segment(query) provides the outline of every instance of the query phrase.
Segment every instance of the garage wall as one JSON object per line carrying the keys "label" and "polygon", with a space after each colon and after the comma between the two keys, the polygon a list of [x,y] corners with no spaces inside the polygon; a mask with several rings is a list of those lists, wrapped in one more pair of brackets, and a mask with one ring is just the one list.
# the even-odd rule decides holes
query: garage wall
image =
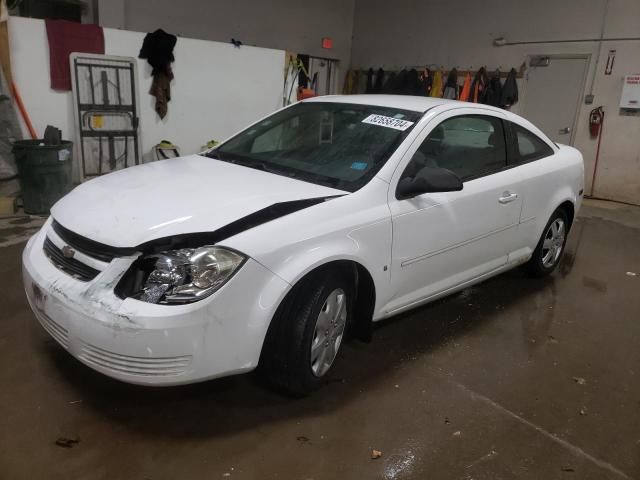
{"label": "garage wall", "polygon": [[[102,26],[146,32],[161,28],[169,32],[188,37],[227,42],[232,38],[240,39],[244,44],[285,50],[341,60],[342,71],[349,65],[355,0],[330,0],[311,2],[292,0],[237,0],[231,1],[185,0],[99,0],[99,21]],[[321,48],[322,37],[331,37],[334,41],[334,49],[327,50]]]}
{"label": "garage wall", "polygon": [[[165,138],[179,145],[183,154],[197,153],[209,139],[223,140],[248,124],[280,107],[282,102],[282,87],[285,52],[281,50],[248,47],[237,49],[226,43],[180,38],[174,51],[176,59],[173,65],[175,77],[171,87],[172,98],[166,118],[160,120],[154,109],[155,98],[147,94],[152,80],[151,68],[145,60],[137,59],[138,79],[137,89],[140,100],[140,127],[143,156],[148,159],[153,146]],[[42,135],[48,123],[61,129],[64,137],[75,140],[73,109],[71,92],[51,90],[50,83],[48,45],[44,21],[18,17],[9,17],[9,30],[13,76],[19,88],[28,112],[38,133]],[[143,42],[144,33],[110,29],[104,29],[106,55],[136,57]],[[261,71],[260,82],[252,77],[255,70]]]}
{"label": "garage wall", "polygon": [[[588,39],[600,37],[606,0],[565,0],[561,2],[546,0],[531,2],[507,0],[460,1],[436,0],[400,0],[393,2],[378,0],[357,0],[354,20],[352,65],[358,68],[379,67],[390,69],[423,64],[433,64],[477,70],[481,65],[492,69],[501,66],[503,70],[522,64],[529,54],[592,54],[586,90],[590,89],[599,44],[593,41],[576,43],[538,43],[530,45],[494,47],[492,41],[502,35],[510,42]],[[591,182],[597,142],[588,136],[588,114],[593,107],[603,105],[606,113],[596,184],[592,195],[640,205],[640,116],[623,116],[618,109],[623,74],[640,73],[640,41],[609,42],[604,42],[593,86],[595,97],[594,105],[581,105],[574,145],[582,151],[586,165],[587,193],[591,193]],[[640,37],[640,3],[636,0],[610,0],[603,37]],[[609,48],[618,50],[612,76],[604,76],[604,67]],[[526,83],[521,93],[526,97]]]}

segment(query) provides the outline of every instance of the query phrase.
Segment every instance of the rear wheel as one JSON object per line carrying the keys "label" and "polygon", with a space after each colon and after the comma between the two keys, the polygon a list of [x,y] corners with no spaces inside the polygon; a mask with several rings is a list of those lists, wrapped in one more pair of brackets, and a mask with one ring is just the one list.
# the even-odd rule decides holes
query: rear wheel
{"label": "rear wheel", "polygon": [[311,275],[295,286],[282,303],[273,319],[266,338],[261,359],[261,370],[271,384],[293,394],[304,395],[319,387],[333,365],[343,341],[346,327],[352,313],[352,301],[354,294],[353,282],[341,272],[332,270],[324,270]]}
{"label": "rear wheel", "polygon": [[559,209],[554,212],[546,226],[535,250],[530,260],[525,265],[527,272],[532,275],[538,277],[547,275],[553,272],[559,263],[565,248],[569,226],[569,221],[564,210]]}

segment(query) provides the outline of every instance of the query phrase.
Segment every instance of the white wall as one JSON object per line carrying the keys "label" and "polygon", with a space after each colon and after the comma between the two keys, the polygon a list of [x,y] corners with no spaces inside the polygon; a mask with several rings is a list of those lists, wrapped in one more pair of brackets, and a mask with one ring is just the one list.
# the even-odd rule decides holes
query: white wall
{"label": "white wall", "polygon": [[[492,41],[502,35],[509,41],[569,40],[599,38],[606,0],[538,0],[534,1],[492,0],[398,0],[391,2],[380,0],[357,0],[354,21],[352,63],[354,67],[364,68],[381,66],[392,69],[410,65],[431,64],[475,70],[484,65],[491,69],[501,66],[503,70],[520,66],[530,54],[591,54],[592,58],[586,89],[589,90],[598,49],[597,42],[542,44],[494,47]],[[604,42],[594,84],[595,105],[581,105],[574,145],[583,152],[587,170],[587,194],[591,189],[591,180],[597,144],[588,134],[588,114],[594,106],[603,105],[606,113],[596,184],[593,195],[640,204],[640,117],[621,116],[618,107],[623,75],[640,72],[640,41]],[[609,10],[605,26],[604,37],[640,37],[640,0],[609,0]],[[611,76],[603,75],[608,49],[617,49],[615,68]],[[522,92],[526,96],[526,85]]]}
{"label": "white wall", "polygon": [[[145,60],[137,59],[138,75],[138,93],[140,100],[140,127],[143,155],[147,156],[153,146],[164,138],[180,145],[182,154],[199,152],[203,144],[212,139],[222,140],[243,127],[281,106],[285,51],[251,47],[235,48],[230,44],[183,38],[179,38],[174,52],[176,59],[173,65],[175,78],[171,86],[172,97],[166,118],[161,120],[154,110],[155,98],[148,94],[151,81],[151,68]],[[9,31],[13,75],[37,133],[41,136],[48,123],[61,129],[64,137],[75,141],[71,92],[51,91],[50,84],[48,46],[44,21],[10,16]],[[106,55],[137,57],[145,34],[136,32],[108,29],[104,29]]]}
{"label": "white wall", "polygon": [[[232,37],[241,40],[244,44],[278,49],[341,60],[342,71],[348,67],[350,60],[354,8],[355,0],[300,1],[296,0],[217,0],[183,0],[178,2],[174,0],[99,0],[99,21],[102,26],[149,32],[159,28],[175,34],[189,37],[229,42]],[[331,37],[334,41],[334,49],[326,50],[321,47],[322,37]]]}

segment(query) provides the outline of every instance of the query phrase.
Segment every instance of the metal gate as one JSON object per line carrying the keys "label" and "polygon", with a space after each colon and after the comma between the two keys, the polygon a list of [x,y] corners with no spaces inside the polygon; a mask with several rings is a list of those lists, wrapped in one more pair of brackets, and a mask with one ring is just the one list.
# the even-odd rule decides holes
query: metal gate
{"label": "metal gate", "polygon": [[130,57],[123,57],[75,53],[70,55],[70,60],[79,154],[81,161],[81,173],[83,178],[96,176],[133,165],[141,163],[140,141],[138,132],[139,118],[136,60]]}

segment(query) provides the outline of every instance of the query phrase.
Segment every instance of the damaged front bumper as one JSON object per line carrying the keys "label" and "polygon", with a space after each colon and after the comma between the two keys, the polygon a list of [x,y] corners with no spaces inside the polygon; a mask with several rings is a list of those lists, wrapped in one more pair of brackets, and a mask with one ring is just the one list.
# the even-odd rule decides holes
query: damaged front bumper
{"label": "damaged front bumper", "polygon": [[107,375],[129,383],[152,385],[172,385],[188,383],[249,371],[257,366],[263,341],[270,321],[279,303],[289,289],[289,284],[250,258],[226,285],[208,298],[188,305],[155,305],[128,298],[123,300],[114,295],[114,287],[136,256],[115,258],[91,281],[80,281],[56,267],[43,252],[43,245],[51,226],[48,221],[40,232],[30,239],[23,253],[23,280],[28,301],[36,317],[47,332],[71,354],[90,367]]}

